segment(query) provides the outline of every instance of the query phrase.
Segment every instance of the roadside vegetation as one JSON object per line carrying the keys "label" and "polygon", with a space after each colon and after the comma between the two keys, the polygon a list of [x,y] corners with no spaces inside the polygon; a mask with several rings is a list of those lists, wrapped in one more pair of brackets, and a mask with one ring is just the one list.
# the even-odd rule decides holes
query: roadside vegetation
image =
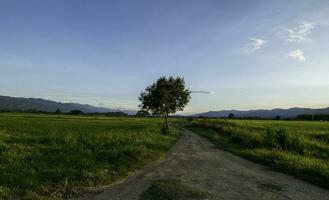
{"label": "roadside vegetation", "polygon": [[77,116],[61,115],[0,113],[0,199],[9,199],[19,197],[23,199],[56,199],[71,198],[92,187],[109,184],[132,173],[149,163],[164,156],[165,152],[173,145],[178,138],[178,134],[174,132],[164,135],[161,131],[162,124],[160,120],[155,118],[116,118],[93,116]]}
{"label": "roadside vegetation", "polygon": [[185,127],[195,132],[208,139],[220,148],[227,150],[240,156],[248,159],[271,167],[275,169],[298,177],[326,188],[329,188],[329,122],[308,122],[286,121],[258,120],[235,120],[213,119],[190,119],[185,123]]}

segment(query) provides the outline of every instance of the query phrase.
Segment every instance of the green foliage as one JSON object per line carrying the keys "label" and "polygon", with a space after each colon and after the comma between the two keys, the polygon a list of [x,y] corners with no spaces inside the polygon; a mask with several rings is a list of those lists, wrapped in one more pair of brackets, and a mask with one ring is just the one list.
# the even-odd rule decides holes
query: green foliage
{"label": "green foliage", "polygon": [[329,114],[315,114],[317,115],[313,115],[313,120],[320,121],[329,121]]}
{"label": "green foliage", "polygon": [[136,114],[137,117],[146,117],[150,116],[150,113],[148,111],[144,110],[139,110]]}
{"label": "green foliage", "polygon": [[195,119],[191,118],[187,118],[188,123],[189,122],[191,122]]}
{"label": "green foliage", "polygon": [[142,91],[139,97],[139,99],[141,102],[140,106],[142,110],[150,111],[154,115],[163,117],[165,121],[165,128],[168,128],[168,120],[169,114],[173,114],[178,111],[182,111],[188,103],[190,99],[190,91],[185,88],[185,83],[183,78],[177,77],[178,78],[171,77],[167,78],[165,77],[161,77],[154,83],[146,88],[145,91]]}
{"label": "green foliage", "polygon": [[301,114],[303,115],[298,115],[296,118],[296,120],[310,121],[314,120],[315,121],[329,121],[329,115],[327,114],[317,114],[313,115],[309,114]]}
{"label": "green foliage", "polygon": [[232,133],[230,137],[230,141],[231,143],[239,145],[244,147],[245,148],[256,148],[260,146],[261,146],[261,142],[260,137],[257,137],[257,135],[252,136],[246,133],[244,133],[230,132]]}
{"label": "green foliage", "polygon": [[315,158],[311,157],[307,157],[290,153],[285,151],[276,151],[264,149],[255,149],[253,150],[247,150],[243,152],[239,154],[249,159],[263,164],[268,165],[277,170],[285,172],[299,177],[303,179],[317,184],[323,187],[328,188],[329,166],[328,161]]}
{"label": "green foliage", "polygon": [[85,114],[84,113],[84,112],[80,110],[74,110],[70,111],[70,114],[77,115]]}
{"label": "green foliage", "polygon": [[[112,117],[120,117],[129,116],[129,115],[123,112],[119,111],[115,111],[113,112],[109,112],[105,113],[105,116]],[[96,116],[98,113],[95,113]]]}
{"label": "green foliage", "polygon": [[277,170],[285,172],[299,177],[327,188],[329,188],[329,145],[328,141],[329,135],[329,123],[323,122],[312,122],[263,120],[233,120],[211,119],[200,119],[187,123],[186,127],[196,132],[205,137],[218,146],[239,155],[254,161],[262,163],[270,166]]}
{"label": "green foliage", "polygon": [[325,133],[316,133],[311,136],[311,137],[316,140],[322,141],[326,143],[329,143],[329,134]]}
{"label": "green foliage", "polygon": [[10,199],[14,194],[26,199],[46,199],[51,198],[56,199],[71,198],[87,188],[93,186],[108,184],[127,175],[153,161],[163,156],[166,151],[172,146],[177,139],[177,134],[163,135],[157,118],[119,118],[58,115],[26,114],[11,114],[1,113],[0,119],[0,199]]}
{"label": "green foliage", "polygon": [[309,150],[308,149],[307,143],[302,135],[294,135],[290,133],[285,129],[276,129],[278,130],[272,129],[267,129],[264,134],[264,146],[271,148],[277,148],[277,149],[285,151],[286,150],[293,151],[299,154],[303,155],[305,151]]}

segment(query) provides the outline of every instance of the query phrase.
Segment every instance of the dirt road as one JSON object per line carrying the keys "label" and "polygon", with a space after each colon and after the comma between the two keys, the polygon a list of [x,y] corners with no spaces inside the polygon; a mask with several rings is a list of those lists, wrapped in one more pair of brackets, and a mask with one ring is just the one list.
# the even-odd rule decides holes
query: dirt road
{"label": "dirt road", "polygon": [[108,200],[127,200],[138,199],[140,194],[150,186],[152,180],[177,178],[181,180],[185,183],[200,188],[209,193],[208,199],[235,199],[237,200],[248,199],[252,200],[257,199],[271,199],[275,200],[284,199],[294,199],[298,200],[307,199],[317,199],[322,200],[329,199],[329,190],[324,189],[284,174],[272,171],[265,167],[245,160],[217,148],[205,139],[194,133],[183,129],[181,138],[163,161],[148,167],[120,183],[115,184],[109,187],[99,194],[88,194],[81,199]]}

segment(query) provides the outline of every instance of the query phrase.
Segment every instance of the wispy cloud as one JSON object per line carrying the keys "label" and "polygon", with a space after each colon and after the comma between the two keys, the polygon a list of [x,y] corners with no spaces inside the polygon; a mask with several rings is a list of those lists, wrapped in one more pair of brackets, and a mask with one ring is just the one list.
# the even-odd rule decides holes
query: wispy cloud
{"label": "wispy cloud", "polygon": [[298,49],[296,50],[294,50],[289,53],[289,56],[297,60],[298,61],[302,62],[306,61],[306,59],[302,50]]}
{"label": "wispy cloud", "polygon": [[263,47],[263,46],[268,42],[264,40],[259,38],[248,38],[248,43],[246,49],[245,47],[245,52],[248,53],[252,53],[258,50]]}
{"label": "wispy cloud", "polygon": [[215,94],[215,92],[206,90],[195,90],[191,89],[193,88],[193,86],[189,86],[190,92],[193,93],[208,94]]}
{"label": "wispy cloud", "polygon": [[191,93],[195,93],[206,94],[215,94],[215,92],[211,91],[197,90],[192,90]]}
{"label": "wispy cloud", "polygon": [[290,42],[299,42],[304,41],[312,32],[313,27],[314,29],[314,24],[306,21],[303,22],[298,24],[290,28],[286,28],[285,30],[287,34],[286,36],[286,40]]}

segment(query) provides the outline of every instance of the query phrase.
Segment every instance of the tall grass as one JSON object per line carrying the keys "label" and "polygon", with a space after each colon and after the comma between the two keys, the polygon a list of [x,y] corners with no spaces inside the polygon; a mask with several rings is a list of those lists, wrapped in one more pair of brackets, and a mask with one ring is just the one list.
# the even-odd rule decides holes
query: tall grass
{"label": "tall grass", "polygon": [[128,175],[150,162],[162,157],[167,150],[173,145],[177,138],[177,134],[161,135],[161,127],[157,119],[116,118],[55,116],[23,114],[0,114],[0,199],[9,199],[17,195],[25,199],[57,199],[70,198],[77,195],[89,187],[94,186],[108,184],[118,179]]}
{"label": "tall grass", "polygon": [[195,120],[186,124],[186,127],[205,137],[218,146],[248,159],[257,162],[267,165],[277,170],[294,175],[308,181],[319,185],[323,187],[329,188],[329,145],[328,141],[329,135],[329,123],[325,122],[305,122],[283,121],[242,120],[210,120],[205,119],[201,120]]}

